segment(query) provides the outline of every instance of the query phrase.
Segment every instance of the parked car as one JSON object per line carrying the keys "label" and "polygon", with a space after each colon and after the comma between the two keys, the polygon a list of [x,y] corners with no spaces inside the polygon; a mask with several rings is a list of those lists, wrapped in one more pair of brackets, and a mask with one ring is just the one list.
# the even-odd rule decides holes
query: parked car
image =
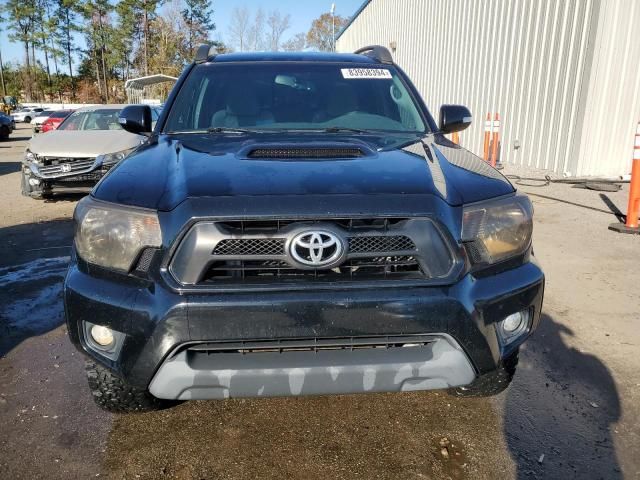
{"label": "parked car", "polygon": [[384,47],[368,47],[353,54],[317,53],[238,53],[216,55],[205,45],[177,82],[154,130],[149,106],[127,106],[119,116],[124,129],[149,139],[115,168],[76,206],[74,250],[64,286],[65,315],[70,339],[88,359],[88,381],[97,405],[112,411],[152,410],[182,400],[449,389],[455,395],[493,395],[505,389],[514,375],[520,346],[539,325],[545,278],[532,253],[532,204],[501,174],[484,161],[444,137],[469,126],[472,114],[462,105],[442,105],[437,125],[415,88]]}
{"label": "parked car", "polygon": [[52,112],[46,120],[42,123],[40,127],[40,131],[44,133],[50,131],[55,130],[67,116],[69,116],[75,110],[61,110]]}
{"label": "parked car", "polygon": [[40,112],[44,111],[44,109],[39,107],[26,107],[22,109],[14,112],[11,115],[15,122],[19,122],[30,123],[32,119],[36,117]]}
{"label": "parked car", "polygon": [[44,135],[35,136],[28,143],[23,161],[22,178],[22,191],[23,195],[39,198],[50,196],[54,191],[73,190],[89,190],[110,169],[141,143],[147,137],[122,130],[117,118],[124,105],[102,105],[81,108],[68,116],[56,130]]}
{"label": "parked car", "polygon": [[0,139],[4,140],[8,139],[12,131],[15,130],[15,122],[13,118],[3,113],[0,113]]}
{"label": "parked car", "polygon": [[30,123],[32,126],[34,133],[39,133],[41,125],[46,121],[53,112],[53,110],[42,110],[44,111],[38,113],[38,115],[33,118]]}

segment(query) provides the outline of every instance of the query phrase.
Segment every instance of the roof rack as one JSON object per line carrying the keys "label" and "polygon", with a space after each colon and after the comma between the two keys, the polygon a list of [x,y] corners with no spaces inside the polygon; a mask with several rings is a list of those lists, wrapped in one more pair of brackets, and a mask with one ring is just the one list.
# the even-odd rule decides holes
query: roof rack
{"label": "roof rack", "polygon": [[197,64],[203,63],[216,55],[216,51],[214,46],[207,44],[202,44],[197,49],[194,61]]}
{"label": "roof rack", "polygon": [[381,63],[389,64],[393,64],[393,60],[391,54],[387,48],[383,46],[377,45],[373,45],[369,46],[363,47],[354,52],[354,54],[362,54],[373,58]]}

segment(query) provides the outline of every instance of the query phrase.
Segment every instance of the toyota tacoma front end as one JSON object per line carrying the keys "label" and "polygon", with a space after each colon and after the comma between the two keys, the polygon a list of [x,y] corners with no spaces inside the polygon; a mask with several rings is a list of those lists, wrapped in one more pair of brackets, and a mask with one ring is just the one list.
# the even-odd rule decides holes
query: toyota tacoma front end
{"label": "toyota tacoma front end", "polygon": [[205,46],[178,81],[153,132],[148,106],[132,106],[122,112],[120,122],[127,131],[148,136],[148,141],[112,170],[76,208],[74,253],[65,284],[65,310],[71,340],[88,358],[89,383],[98,404],[114,412],[157,408],[177,400],[449,389],[459,395],[488,395],[503,391],[514,373],[519,347],[539,323],[545,279],[532,254],[532,205],[499,172],[443,136],[466,127],[471,120],[467,108],[443,105],[437,126],[410,81],[382,47],[372,47],[353,54],[229,54],[213,56]]}

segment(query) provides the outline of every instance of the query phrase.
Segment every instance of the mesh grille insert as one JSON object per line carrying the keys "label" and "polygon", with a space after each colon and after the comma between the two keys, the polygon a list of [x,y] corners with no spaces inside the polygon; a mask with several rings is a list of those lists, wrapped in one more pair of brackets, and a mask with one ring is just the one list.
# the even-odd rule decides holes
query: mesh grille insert
{"label": "mesh grille insert", "polygon": [[353,237],[349,238],[349,251],[353,253],[384,252],[411,251],[416,249],[414,242],[408,236],[365,236],[361,237]]}
{"label": "mesh grille insert", "polygon": [[358,148],[257,148],[248,153],[248,158],[355,158],[363,156],[363,152]]}
{"label": "mesh grille insert", "polygon": [[258,255],[284,255],[285,238],[246,238],[244,239],[225,239],[220,241],[215,248],[213,252],[214,255],[235,255],[239,256]]}

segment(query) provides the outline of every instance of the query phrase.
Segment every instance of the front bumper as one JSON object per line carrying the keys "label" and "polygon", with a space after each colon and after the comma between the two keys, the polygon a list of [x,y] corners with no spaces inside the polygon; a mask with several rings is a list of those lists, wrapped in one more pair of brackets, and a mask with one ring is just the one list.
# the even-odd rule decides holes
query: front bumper
{"label": "front bumper", "polygon": [[49,191],[53,189],[59,190],[63,189],[90,188],[94,186],[115,164],[104,164],[101,160],[95,159],[81,159],[75,160],[71,159],[71,161],[54,165],[43,166],[31,161],[23,161],[23,174],[25,177],[25,184],[28,184],[31,191]]}
{"label": "front bumper", "polygon": [[[311,290],[263,292],[259,294],[232,292],[181,294],[160,285],[131,279],[125,282],[104,272],[87,271],[90,266],[73,261],[65,281],[64,302],[70,338],[79,349],[135,386],[149,389],[157,396],[164,398],[218,398],[230,396],[285,395],[441,388],[468,384],[476,377],[496,370],[504,357],[526,339],[539,323],[545,276],[533,260],[519,267],[482,278],[468,274],[452,286],[398,288],[381,286],[375,289]],[[307,351],[292,355],[262,353],[240,354],[230,353],[201,355],[191,349],[195,345],[225,342],[350,338],[398,335],[429,335],[435,341],[421,349],[412,348],[348,353]],[[84,336],[83,321],[107,326],[126,335],[118,357],[111,361],[91,347]],[[531,328],[507,351],[500,344],[495,325],[508,315],[523,310],[531,311]],[[337,371],[344,372],[339,381],[329,381]]]}
{"label": "front bumper", "polygon": [[[412,341],[417,337],[385,337],[386,347],[365,347],[358,341],[359,348],[335,348],[316,348],[284,347],[282,342],[274,342],[279,347],[261,351],[246,350],[246,342],[241,342],[240,350],[220,352],[197,349],[185,349],[167,359],[155,375],[149,387],[150,393],[158,398],[178,400],[215,399],[234,397],[286,396],[425,390],[467,385],[475,379],[475,373],[468,359],[455,340],[445,335],[419,336],[421,343],[404,343],[398,347],[396,342]],[[315,341],[319,346],[330,342]],[[342,343],[334,339],[333,345]],[[289,342],[300,345],[305,342]]]}

